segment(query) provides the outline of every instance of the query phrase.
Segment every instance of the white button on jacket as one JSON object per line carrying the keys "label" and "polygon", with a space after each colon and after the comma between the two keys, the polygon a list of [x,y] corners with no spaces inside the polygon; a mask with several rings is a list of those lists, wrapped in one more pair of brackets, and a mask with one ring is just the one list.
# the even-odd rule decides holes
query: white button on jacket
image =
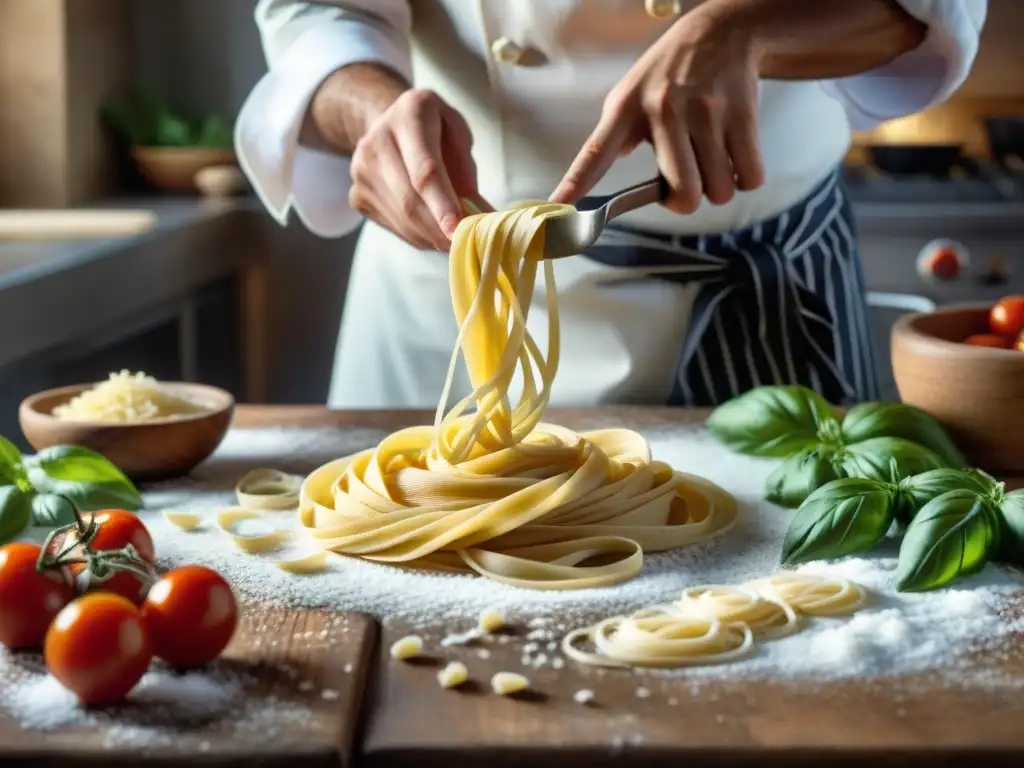
{"label": "white button on jacket", "polygon": [[[297,138],[309,101],[324,77],[348,64],[373,61],[391,67],[424,88],[432,88],[465,117],[472,131],[481,195],[497,207],[522,199],[547,198],[599,118],[603,99],[647,47],[683,13],[699,3],[648,0],[338,0],[332,1],[260,0],[255,14],[270,67],[242,108],[235,132],[240,163],[269,211],[283,223],[293,210],[313,232],[333,238],[356,228],[360,217],[348,206],[348,160],[301,147]],[[887,119],[915,113],[951,94],[964,80],[974,59],[987,7],[985,0],[898,0],[930,28],[924,45],[878,70],[827,82],[762,81],[759,88],[760,141],[766,167],[767,184],[720,207],[706,203],[685,218],[654,205],[628,215],[624,223],[647,230],[703,234],[725,231],[779,214],[804,197],[846,155],[852,128],[867,128]],[[363,230],[350,284],[331,403],[352,406],[434,405],[454,337],[444,256],[419,252],[376,226]],[[690,296],[683,287],[660,285],[621,305],[593,295],[588,282],[601,267],[585,259],[567,259],[557,265],[563,305],[563,360],[552,402],[605,402],[619,398],[659,401],[671,378],[670,364],[689,319]],[[593,194],[609,193],[650,177],[656,170],[653,152],[645,145],[614,164]],[[515,63],[526,49],[544,57],[541,67]],[[587,347],[583,359],[573,360],[575,342]],[[543,326],[543,312],[537,309],[530,319]],[[576,321],[586,325],[574,342]]]}

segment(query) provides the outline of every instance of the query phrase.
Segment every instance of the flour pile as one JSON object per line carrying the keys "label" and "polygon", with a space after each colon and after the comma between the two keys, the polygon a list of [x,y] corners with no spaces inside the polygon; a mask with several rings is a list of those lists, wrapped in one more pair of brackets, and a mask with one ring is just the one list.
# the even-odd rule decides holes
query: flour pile
{"label": "flour pile", "polygon": [[[589,620],[675,598],[683,587],[711,583],[736,584],[777,572],[780,544],[792,514],[761,501],[762,485],[776,463],[732,454],[699,428],[645,430],[655,458],[718,483],[739,498],[743,510],[737,527],[722,538],[673,552],[645,557],[643,574],[627,584],[594,590],[542,592],[516,589],[473,576],[416,573],[352,559],[333,557],[328,571],[300,578],[280,572],[269,560],[239,553],[213,524],[215,512],[234,503],[233,487],[246,470],[263,465],[302,474],[331,459],[376,444],[385,434],[371,430],[252,429],[232,431],[217,453],[218,461],[197,470],[191,479],[163,484],[146,494],[147,516],[163,566],[199,562],[218,569],[246,597],[301,606],[365,611],[387,622],[395,620],[417,627],[455,631],[483,609],[496,608],[515,621],[549,616],[556,634],[584,624]],[[688,669],[685,674],[692,677],[751,675],[776,677],[811,674],[817,678],[914,673],[928,671],[981,680],[981,671],[970,658],[971,651],[987,650],[990,655],[1012,651],[1011,637],[1024,623],[1007,615],[1023,582],[1019,576],[994,566],[949,588],[930,593],[898,594],[895,589],[897,542],[873,555],[830,564],[811,563],[805,569],[848,576],[876,594],[870,609],[848,619],[816,620],[797,636],[766,644],[749,660],[719,667]],[[291,512],[270,513],[273,524],[294,531],[297,543],[283,557],[315,550]],[[159,512],[169,509],[198,513],[205,523],[197,532],[184,532],[164,521]],[[561,654],[548,654],[553,663]]]}

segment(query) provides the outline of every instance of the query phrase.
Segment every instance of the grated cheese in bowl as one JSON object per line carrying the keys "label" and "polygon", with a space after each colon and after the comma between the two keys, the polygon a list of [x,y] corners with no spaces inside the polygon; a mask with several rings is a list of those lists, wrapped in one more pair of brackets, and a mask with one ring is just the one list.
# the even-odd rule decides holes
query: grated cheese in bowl
{"label": "grated cheese in bowl", "polygon": [[143,422],[155,419],[204,413],[209,410],[202,405],[174,394],[152,377],[142,372],[132,373],[126,370],[111,374],[107,380],[81,393],[65,403],[54,408],[52,414],[55,418],[70,421],[116,422]]}

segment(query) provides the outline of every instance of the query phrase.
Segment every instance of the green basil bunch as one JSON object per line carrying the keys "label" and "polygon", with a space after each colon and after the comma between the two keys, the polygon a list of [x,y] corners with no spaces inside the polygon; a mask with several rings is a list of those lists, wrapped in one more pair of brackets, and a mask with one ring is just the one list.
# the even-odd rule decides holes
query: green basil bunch
{"label": "green basil bunch", "polygon": [[142,499],[137,489],[121,471],[101,454],[79,446],[54,446],[26,458],[12,442],[0,436],[0,545],[21,535],[31,524],[42,527],[58,527],[75,522],[74,505],[85,511],[114,507],[137,511],[142,506]]}
{"label": "green basil bunch", "polygon": [[869,551],[889,532],[895,520],[906,526],[899,552],[897,587],[900,591],[920,591],[939,588],[960,577],[980,571],[988,561],[997,559],[1024,567],[1024,490],[1005,493],[1002,484],[978,469],[945,469],[927,471],[891,482],[878,479],[849,478],[830,481],[809,495],[793,518],[783,544],[782,561],[785,566],[820,559],[833,559]]}
{"label": "green basil bunch", "polygon": [[767,479],[765,499],[784,507],[798,507],[814,491],[830,481],[850,477],[896,482],[902,478],[939,468],[965,466],[964,458],[938,422],[921,409],[896,403],[881,402],[859,404],[843,415],[813,391],[799,386],[768,386],[754,389],[718,407],[709,418],[707,424],[709,431],[730,448],[746,455],[785,459]]}

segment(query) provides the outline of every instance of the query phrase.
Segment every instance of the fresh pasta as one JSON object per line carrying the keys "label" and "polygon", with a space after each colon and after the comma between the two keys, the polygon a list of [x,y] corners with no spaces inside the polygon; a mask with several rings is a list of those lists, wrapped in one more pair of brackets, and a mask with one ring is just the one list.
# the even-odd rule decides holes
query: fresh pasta
{"label": "fresh pasta", "polygon": [[[423,426],[396,431],[374,448],[327,463],[307,477],[300,492],[300,521],[324,548],[345,555],[412,568],[476,573],[508,585],[539,589],[573,589],[604,586],[626,581],[641,571],[644,553],[674,549],[706,540],[731,528],[737,516],[737,501],[717,485],[653,459],[645,438],[625,428],[579,433],[542,421],[559,360],[558,306],[552,264],[542,258],[546,221],[575,212],[571,206],[525,202],[505,211],[467,216],[456,229],[450,255],[450,287],[459,334],[433,427]],[[539,265],[543,265],[549,325],[546,357],[526,327]],[[460,351],[474,388],[471,394],[447,409]],[[508,391],[517,372],[522,380],[522,396],[513,404]]]}
{"label": "fresh pasta", "polygon": [[607,667],[656,667],[665,668],[718,664],[738,660],[752,651],[758,641],[776,640],[800,630],[799,614],[833,616],[851,613],[866,604],[866,590],[847,579],[803,573],[781,573],[743,587],[712,585],[689,588],[673,603],[648,607],[629,615],[607,618],[594,625],[570,631],[562,640],[562,649],[566,656],[584,665]]}
{"label": "fresh pasta", "polygon": [[761,581],[753,582],[749,587],[770,599],[789,604],[802,613],[817,616],[841,616],[851,614],[866,604],[868,596],[863,587],[847,579],[800,572],[779,572]]}
{"label": "fresh pasta", "polygon": [[302,477],[288,474],[275,469],[261,468],[246,473],[236,484],[236,496],[240,506],[247,509],[262,510],[295,510],[298,506]]}
{"label": "fresh pasta", "polygon": [[53,409],[52,415],[60,420],[107,422],[137,422],[177,416],[186,416],[206,412],[207,407],[176,395],[160,384],[156,379],[141,372],[135,373],[123,370],[117,373],[111,373],[107,380],[81,393]]}

